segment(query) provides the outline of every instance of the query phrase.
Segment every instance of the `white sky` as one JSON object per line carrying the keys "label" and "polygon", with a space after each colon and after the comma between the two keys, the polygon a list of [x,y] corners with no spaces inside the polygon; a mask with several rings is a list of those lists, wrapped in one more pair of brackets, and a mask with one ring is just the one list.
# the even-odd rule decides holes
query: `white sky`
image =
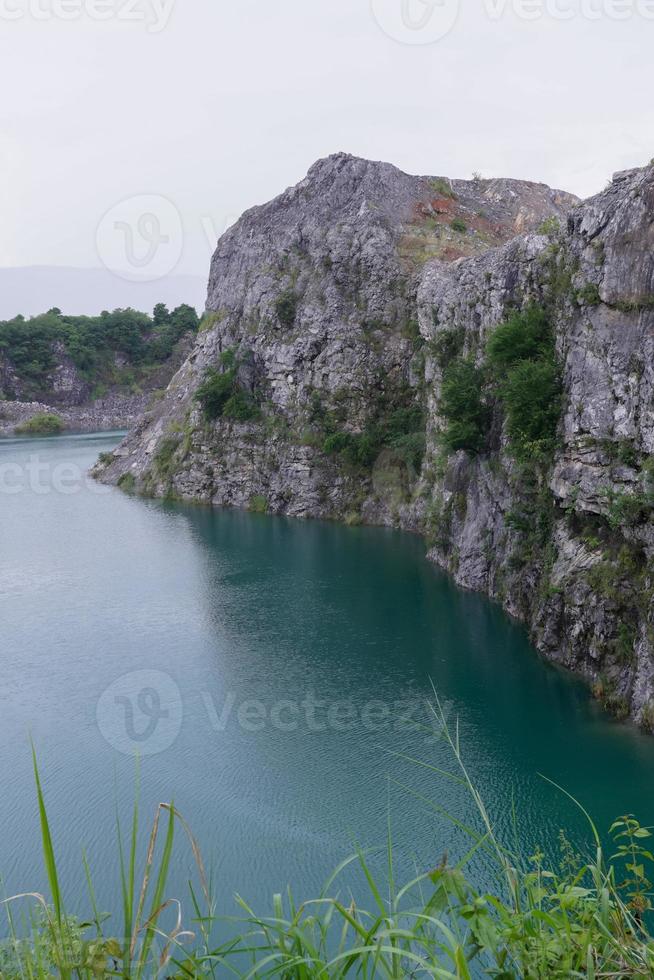
{"label": "white sky", "polygon": [[[0,0],[0,266],[44,264],[99,266],[95,234],[104,213],[122,199],[142,195],[167,197],[181,214],[183,234],[177,271],[205,275],[215,236],[245,208],[268,199],[302,177],[314,159],[339,150],[394,163],[409,172],[468,177],[473,172],[541,180],[586,196],[602,188],[613,171],[647,162],[654,154],[654,0],[583,0],[547,0],[551,12],[538,9],[539,0],[462,0],[458,21],[446,36],[432,43],[402,43],[396,36],[426,41],[426,33],[402,27],[401,15],[425,20],[427,33],[455,10],[456,0],[365,0],[128,0],[66,0]],[[74,6],[95,2],[112,17],[102,23]],[[132,5],[146,20],[126,20]],[[574,15],[565,21],[552,14],[555,8]],[[75,19],[61,19],[61,3]],[[396,39],[382,32],[379,19]],[[513,6],[526,3],[518,17]]]}

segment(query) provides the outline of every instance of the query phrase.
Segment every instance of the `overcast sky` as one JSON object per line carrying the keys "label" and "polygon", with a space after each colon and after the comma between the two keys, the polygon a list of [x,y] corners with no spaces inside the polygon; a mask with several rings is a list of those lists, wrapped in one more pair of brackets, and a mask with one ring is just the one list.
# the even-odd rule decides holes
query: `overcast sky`
{"label": "overcast sky", "polygon": [[[472,171],[544,181],[585,196],[600,190],[614,170],[646,163],[653,156],[654,0],[584,0],[547,0],[548,11],[535,0],[463,0],[457,14],[456,0],[201,0],[103,0],[0,0],[0,78],[2,85],[0,266],[43,264],[110,267],[130,245],[135,273],[151,278],[173,271],[205,275],[216,235],[247,207],[265,201],[302,177],[314,159],[339,150],[392,162],[409,172],[469,177]],[[150,268],[147,248],[161,240],[168,249]]]}

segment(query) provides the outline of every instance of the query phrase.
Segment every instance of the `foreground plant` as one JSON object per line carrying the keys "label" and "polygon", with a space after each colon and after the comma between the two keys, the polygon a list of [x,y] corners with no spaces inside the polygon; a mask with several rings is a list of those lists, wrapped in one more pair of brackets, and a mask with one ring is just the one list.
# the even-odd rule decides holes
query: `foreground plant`
{"label": "foreground plant", "polygon": [[[606,861],[598,831],[587,813],[592,859],[583,860],[562,833],[560,864],[552,866],[540,852],[528,857],[506,847],[500,840],[462,758],[458,730],[450,732],[437,698],[433,716],[436,730],[449,746],[457,768],[452,773],[421,762],[426,771],[459,783],[472,796],[479,818],[477,828],[465,825],[425,796],[419,802],[451,820],[469,841],[465,855],[452,865],[445,856],[437,867],[398,887],[391,833],[386,846],[386,871],[381,881],[372,873],[368,855],[359,850],[340,865],[318,898],[296,905],[291,894],[274,896],[271,916],[259,916],[242,898],[237,898],[240,915],[218,919],[199,850],[186,824],[172,805],[162,804],[157,809],[137,887],[138,796],[134,807],[129,848],[125,850],[118,825],[118,850],[123,902],[122,940],[108,931],[108,918],[98,913],[88,863],[84,860],[93,916],[82,924],[65,913],[38,769],[34,762],[44,858],[51,894],[50,902],[37,893],[7,899],[10,937],[0,955],[0,977],[126,978],[277,977],[292,980],[316,978],[438,978],[456,980],[485,976],[501,980],[535,980],[652,978],[654,974],[654,941],[646,925],[652,906],[652,887],[646,869],[654,860],[647,844],[652,832],[629,815],[619,818],[610,829],[618,850]],[[184,928],[181,902],[165,896],[176,825],[181,827],[194,855],[198,885],[189,885],[192,929]],[[345,870],[357,864],[369,891],[369,909],[360,908],[340,883]],[[480,892],[465,871],[474,855],[484,857],[497,885],[491,892]],[[20,940],[13,910],[19,899],[36,903]],[[218,926],[230,938],[218,947],[213,939]],[[161,819],[166,825],[159,842]]]}
{"label": "foreground plant", "polygon": [[[92,913],[88,921],[82,922],[66,914],[36,756],[33,749],[33,760],[44,864],[50,890],[50,902],[41,894],[34,892],[19,894],[4,900],[8,915],[9,937],[0,951],[0,978],[36,977],[91,978],[117,976],[128,978],[153,977],[166,970],[174,952],[191,939],[200,951],[197,934],[182,927],[182,906],[178,899],[165,897],[176,825],[183,830],[194,856],[200,891],[208,913],[201,918],[193,884],[188,885],[196,908],[200,939],[207,938],[212,906],[207,878],[198,846],[185,821],[171,804],[160,803],[155,814],[141,871],[137,880],[137,842],[139,827],[138,781],[132,816],[129,848],[124,847],[121,827],[117,818],[117,846],[123,911],[122,938],[107,930],[109,915],[99,913],[90,869],[85,854],[83,859]],[[32,902],[24,929],[18,933],[16,906],[23,901]],[[160,835],[162,820],[166,825],[164,834]]]}

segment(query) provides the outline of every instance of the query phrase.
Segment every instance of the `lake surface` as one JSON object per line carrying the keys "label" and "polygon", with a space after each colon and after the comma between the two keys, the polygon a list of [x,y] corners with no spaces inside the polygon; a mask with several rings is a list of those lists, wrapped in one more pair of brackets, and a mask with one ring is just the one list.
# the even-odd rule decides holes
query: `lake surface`
{"label": "lake surface", "polygon": [[[114,909],[119,892],[114,813],[129,816],[135,780],[134,752],[140,754],[142,812],[150,817],[158,801],[172,799],[191,824],[214,875],[220,911],[232,914],[235,891],[266,911],[272,894],[290,884],[298,897],[311,897],[354,844],[383,845],[389,814],[401,861],[426,869],[465,846],[448,821],[412,794],[431,799],[463,820],[471,816],[470,803],[457,785],[392,752],[453,769],[446,747],[403,717],[426,724],[432,681],[453,723],[459,722],[464,755],[501,833],[511,838],[511,798],[529,846],[553,844],[562,826],[575,836],[582,826],[575,807],[539,776],[541,772],[575,794],[604,829],[621,812],[636,812],[646,824],[654,812],[654,741],[605,717],[579,682],[542,661],[529,645],[524,630],[483,597],[463,592],[425,559],[423,541],[391,530],[347,527],[141,500],[91,483],[84,475],[100,453],[114,447],[118,435],[0,441],[0,820],[0,868],[6,893],[44,888],[29,741],[34,740],[70,910],[85,909],[81,847],[95,868],[100,907]],[[182,889],[192,858],[181,845],[170,890]]]}

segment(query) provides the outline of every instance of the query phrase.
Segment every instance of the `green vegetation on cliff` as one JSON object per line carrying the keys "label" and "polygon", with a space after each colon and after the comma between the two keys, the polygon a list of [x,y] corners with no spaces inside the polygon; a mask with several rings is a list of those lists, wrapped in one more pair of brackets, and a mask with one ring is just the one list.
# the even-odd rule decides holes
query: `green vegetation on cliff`
{"label": "green vegetation on cliff", "polygon": [[311,412],[311,422],[319,428],[323,440],[322,447],[326,453],[338,456],[347,465],[367,470],[371,469],[382,451],[387,450],[391,452],[408,467],[419,471],[425,449],[425,415],[414,390],[407,385],[402,384],[394,388],[387,388],[371,401],[370,416],[362,431],[354,433],[344,428],[347,420],[348,402],[344,397],[341,405],[330,411],[323,407],[320,397],[316,395]]}
{"label": "green vegetation on cliff", "polygon": [[195,394],[195,399],[201,404],[206,421],[212,421],[221,418],[242,422],[253,421],[260,417],[260,409],[253,394],[246,389],[239,380],[239,370],[240,364],[233,349],[227,349],[221,356],[221,370],[209,368]]}
{"label": "green vegetation on cliff", "polygon": [[561,395],[560,372],[556,355],[554,337],[546,310],[536,306],[529,306],[522,312],[514,314],[494,331],[488,341],[487,352],[489,368],[506,416],[507,431],[512,452],[519,460],[552,453],[561,411]]}
{"label": "green vegetation on cliff", "polygon": [[278,319],[283,326],[290,328],[294,325],[297,313],[298,303],[298,297],[294,290],[290,288],[283,291],[276,300],[275,309]]}
{"label": "green vegetation on cliff", "polygon": [[544,457],[553,452],[561,409],[561,382],[553,335],[547,312],[537,305],[513,314],[493,331],[487,343],[484,360],[479,364],[472,355],[464,356],[459,352],[462,340],[457,331],[446,331],[438,340],[434,353],[443,370],[440,411],[446,423],[443,435],[444,446],[450,452],[461,450],[476,454],[487,450],[494,405],[498,405],[502,410],[511,452],[519,462]]}
{"label": "green vegetation on cliff", "polygon": [[485,444],[488,421],[488,410],[483,397],[484,374],[482,369],[476,366],[473,358],[456,357],[446,368],[443,375],[440,410],[448,423],[444,435],[444,444],[448,451],[465,450],[472,453],[480,452]]}

